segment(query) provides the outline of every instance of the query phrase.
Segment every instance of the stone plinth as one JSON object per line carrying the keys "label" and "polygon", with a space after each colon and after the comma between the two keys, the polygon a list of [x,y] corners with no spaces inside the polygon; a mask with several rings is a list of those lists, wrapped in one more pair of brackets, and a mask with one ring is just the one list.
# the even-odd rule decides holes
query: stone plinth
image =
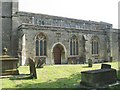
{"label": "stone plinth", "polygon": [[0,56],[0,63],[2,63],[2,69],[1,67],[2,75],[15,75],[19,74],[19,71],[17,70],[18,66],[18,58],[14,58],[7,55],[2,55],[4,56]]}
{"label": "stone plinth", "polygon": [[97,70],[93,70],[81,72],[81,84],[85,86],[98,87],[103,87],[110,84],[116,83],[117,79],[117,77],[116,70],[114,69],[99,69]]}

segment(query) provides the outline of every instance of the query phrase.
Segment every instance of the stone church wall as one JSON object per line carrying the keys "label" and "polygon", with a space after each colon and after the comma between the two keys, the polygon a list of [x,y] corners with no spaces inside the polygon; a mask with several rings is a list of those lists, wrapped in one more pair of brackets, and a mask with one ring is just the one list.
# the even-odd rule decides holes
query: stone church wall
{"label": "stone church wall", "polygon": [[[4,3],[0,9],[2,9],[2,16],[0,19],[2,22],[2,45],[3,47],[7,47],[10,55],[14,56],[18,56],[22,59],[19,60],[25,59],[25,63],[27,64],[29,62],[27,61],[29,57],[34,57],[32,58],[37,59],[40,57],[36,57],[35,52],[36,54],[35,47],[36,47],[35,43],[36,37],[39,33],[43,33],[46,35],[47,45],[47,55],[45,56],[46,60],[46,64],[54,64],[54,59],[53,50],[55,46],[59,44],[60,46],[63,50],[61,59],[61,63],[68,63],[68,58],[70,57],[71,59],[70,50],[70,41],[71,37],[75,35],[77,37],[79,45],[78,54],[77,56],[72,56],[73,58],[76,57],[80,59],[85,63],[86,63],[88,59],[92,59],[94,63],[95,62],[109,61],[112,56],[112,60],[117,60],[118,54],[118,34],[117,30],[112,29],[112,24],[107,23],[103,22],[99,22],[74,19],[62,17],[47,15],[43,14],[39,14],[24,12],[19,12],[18,9],[18,2],[11,2],[7,3]],[[95,56],[96,55],[92,55],[92,38],[95,38],[93,37],[98,37],[99,43],[99,55]]]}
{"label": "stone church wall", "polygon": [[[104,36],[107,36],[103,33],[105,32],[90,32],[89,34],[85,32],[82,33],[77,31],[76,29],[72,30],[73,29],[59,28],[54,27],[56,28],[50,27],[49,28],[46,26],[37,26],[24,24],[20,27],[19,31],[22,32],[21,37],[23,33],[24,34],[26,35],[26,57],[28,58],[32,56],[33,58],[37,57],[35,55],[35,36],[41,32],[45,34],[47,37],[47,50],[46,63],[49,64],[51,63],[54,64],[54,61],[52,53],[52,48],[54,45],[55,44],[60,43],[64,45],[67,51],[66,52],[65,60],[61,61],[64,63],[67,63],[67,59],[70,55],[69,43],[69,39],[70,39],[72,35],[74,35],[78,36],[79,42],[79,57],[84,57],[85,59],[84,63],[85,61],[86,63],[89,58],[93,59],[93,62],[97,62],[102,60],[107,60],[107,56],[108,57],[106,41],[105,41],[107,37]],[[96,60],[91,54],[91,39],[94,35],[95,36],[99,37],[100,41],[99,50],[99,56]],[[83,35],[85,39],[86,39],[84,48],[83,46],[82,37]],[[60,35],[62,36],[58,38],[56,35],[58,33],[62,34]]]}

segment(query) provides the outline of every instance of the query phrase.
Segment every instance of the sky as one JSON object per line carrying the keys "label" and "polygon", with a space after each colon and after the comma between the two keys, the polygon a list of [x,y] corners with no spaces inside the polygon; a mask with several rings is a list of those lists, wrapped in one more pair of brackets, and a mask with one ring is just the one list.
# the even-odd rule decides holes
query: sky
{"label": "sky", "polygon": [[96,21],[100,22],[101,21],[113,24],[113,28],[118,28],[118,3],[120,0],[19,0],[19,11],[23,11],[35,13],[47,14],[50,15],[66,17],[71,18],[86,20]]}

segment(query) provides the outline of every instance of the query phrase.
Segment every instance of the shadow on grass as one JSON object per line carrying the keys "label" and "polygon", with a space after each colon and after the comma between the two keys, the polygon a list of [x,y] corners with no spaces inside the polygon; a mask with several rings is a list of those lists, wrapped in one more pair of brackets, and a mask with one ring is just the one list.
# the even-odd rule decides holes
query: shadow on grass
{"label": "shadow on grass", "polygon": [[90,68],[92,67],[86,66],[82,66],[82,68]]}
{"label": "shadow on grass", "polygon": [[[65,78],[59,78],[54,81],[50,80],[49,80],[46,82],[42,82],[38,81],[41,79],[37,78],[39,79],[35,79],[35,81],[33,80],[34,81],[29,83],[25,82],[24,82],[20,84],[18,84],[16,85],[17,89],[18,90],[31,90],[35,89],[40,90],[38,89],[43,90],[51,90],[49,89],[53,90],[60,89],[67,90],[65,89],[70,90],[77,90],[75,89],[80,90],[120,90],[120,85],[112,87],[110,87],[103,89],[104,88],[100,89],[96,89],[86,88],[87,87],[83,88],[84,87],[80,86],[81,74],[79,73],[75,73],[77,74],[73,74],[69,77]],[[119,73],[120,75],[120,72]]]}
{"label": "shadow on grass", "polygon": [[21,75],[16,75],[12,77],[8,78],[11,80],[24,80],[33,79],[33,77],[29,74],[19,74]]}
{"label": "shadow on grass", "polygon": [[59,78],[54,81],[50,80],[46,81],[48,82],[43,82],[39,83],[39,79],[34,80],[37,82],[33,83],[24,83],[16,85],[16,87],[21,88],[79,88],[79,83],[80,85],[81,76],[79,72],[78,74],[74,74],[69,77],[65,78]]}

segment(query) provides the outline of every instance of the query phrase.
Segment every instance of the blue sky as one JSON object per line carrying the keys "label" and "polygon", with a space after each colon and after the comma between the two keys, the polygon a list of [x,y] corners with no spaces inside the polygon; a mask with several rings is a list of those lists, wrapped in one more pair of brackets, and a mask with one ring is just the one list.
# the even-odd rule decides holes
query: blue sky
{"label": "blue sky", "polygon": [[47,14],[52,15],[65,17],[79,19],[87,20],[98,21],[98,22],[100,21],[107,22],[113,24],[113,28],[118,28],[118,1],[120,0],[19,0],[19,10],[22,11],[37,13]]}

